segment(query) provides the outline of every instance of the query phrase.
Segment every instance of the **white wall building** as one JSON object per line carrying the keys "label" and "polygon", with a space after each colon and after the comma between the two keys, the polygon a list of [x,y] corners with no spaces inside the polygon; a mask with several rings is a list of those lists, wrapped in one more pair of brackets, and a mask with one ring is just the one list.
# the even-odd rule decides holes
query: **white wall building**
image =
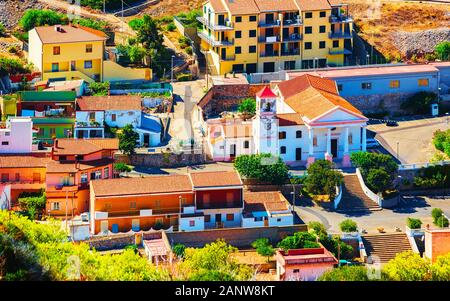
{"label": "white wall building", "polygon": [[33,134],[33,123],[30,117],[12,117],[7,120],[4,128],[0,128],[0,153],[28,153],[32,152]]}
{"label": "white wall building", "polygon": [[0,210],[7,210],[11,209],[11,185],[5,185],[1,184],[0,187]]}
{"label": "white wall building", "polygon": [[[254,153],[270,153],[280,157],[289,165],[308,165],[318,159],[324,159],[331,160],[343,166],[350,166],[350,152],[366,151],[366,124],[368,119],[357,109],[339,95],[336,83],[332,80],[309,75],[304,75],[293,79],[279,83],[272,89],[267,87],[260,91],[256,96],[257,107],[256,116],[252,118],[251,123],[235,121],[230,125],[229,121],[227,126],[235,128],[226,130],[233,133],[234,137],[229,137],[223,129],[217,130],[217,122],[224,128],[227,124],[226,120],[208,120],[208,141],[209,149],[215,161],[226,161],[243,154]],[[243,141],[237,141],[235,137],[245,137],[251,149],[243,149],[239,146]],[[252,130],[249,135],[248,131],[250,126]]]}

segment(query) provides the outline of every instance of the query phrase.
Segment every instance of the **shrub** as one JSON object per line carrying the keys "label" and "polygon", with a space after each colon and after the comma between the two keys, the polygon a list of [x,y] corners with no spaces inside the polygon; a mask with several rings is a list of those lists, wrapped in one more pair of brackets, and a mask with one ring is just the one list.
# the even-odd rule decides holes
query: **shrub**
{"label": "shrub", "polygon": [[413,229],[420,229],[422,224],[422,221],[420,219],[410,218],[408,216],[407,220],[407,224],[408,228]]}
{"label": "shrub", "polygon": [[418,175],[414,179],[414,186],[422,188],[430,188],[447,187],[450,183],[450,166],[446,165],[440,166],[442,165],[437,165],[419,169]]}
{"label": "shrub", "polygon": [[437,96],[435,93],[422,91],[415,94],[409,97],[401,103],[401,109],[409,112],[413,114],[429,114],[430,110],[431,104],[437,102]]}
{"label": "shrub", "polygon": [[31,219],[35,219],[38,214],[44,210],[46,203],[46,197],[44,192],[43,190],[37,193],[21,193],[18,198],[18,201],[21,208],[22,209],[26,211],[26,215]]}
{"label": "shrub", "polygon": [[4,24],[0,22],[0,37],[5,36],[6,34],[6,29],[4,25],[2,25]]}
{"label": "shrub", "polygon": [[268,182],[274,184],[283,184],[287,181],[288,177],[288,167],[279,157],[275,157],[270,154],[254,154],[250,155],[242,155],[237,157],[234,161],[234,166],[241,176],[252,179],[255,179],[262,182]]}
{"label": "shrub", "polygon": [[381,169],[371,169],[368,173],[366,179],[366,183],[369,188],[376,193],[383,192],[385,191],[390,187],[392,183],[391,181],[391,177],[385,170]]}
{"label": "shrub", "polygon": [[434,224],[437,226],[442,227],[448,227],[449,225],[449,221],[446,217],[442,215],[443,216],[441,216],[436,220]]}
{"label": "shrub", "polygon": [[326,272],[316,279],[319,281],[369,281],[367,268],[363,266],[343,266],[331,270]]}
{"label": "shrub", "polygon": [[356,232],[357,230],[357,223],[354,221],[350,219],[347,219],[343,221],[339,224],[339,226],[342,232]]}
{"label": "shrub", "polygon": [[431,214],[434,221],[438,220],[437,219],[443,215],[443,210],[439,208],[433,208]]}
{"label": "shrub", "polygon": [[316,235],[325,234],[327,234],[327,232],[324,225],[322,223],[314,221],[308,223],[308,228],[309,230],[313,230]]}
{"label": "shrub", "polygon": [[110,83],[108,82],[95,82],[89,84],[89,88],[93,96],[104,96],[108,95],[110,87]]}
{"label": "shrub", "polygon": [[122,162],[119,162],[114,164],[114,169],[119,172],[123,172],[128,173],[126,172],[131,172],[132,168],[126,164]]}
{"label": "shrub", "polygon": [[420,255],[411,251],[408,251],[397,254],[395,258],[389,261],[383,268],[383,272],[389,280],[398,281],[424,281],[430,279],[430,264],[428,260],[424,260]]}
{"label": "shrub", "polygon": [[22,60],[18,59],[14,59],[10,58],[0,57],[0,76],[13,75],[18,74],[27,73],[31,71],[29,66],[25,64]]}
{"label": "shrub", "polygon": [[329,195],[331,200],[335,198],[336,192],[336,186],[342,185],[343,178],[342,174],[338,171],[332,169],[333,163],[327,160],[317,160],[312,164],[308,167],[307,172],[308,175],[305,181],[305,187],[307,191],[313,194],[318,195]]}
{"label": "shrub", "polygon": [[26,32],[36,27],[41,26],[49,25],[50,26],[60,24],[68,24],[68,19],[66,15],[56,12],[52,10],[47,10],[31,9],[26,11],[22,17],[19,22],[20,27]]}
{"label": "shrub", "polygon": [[183,36],[179,37],[178,41],[180,45],[180,47],[184,49],[185,48],[189,46],[190,46],[190,41],[187,37]]}
{"label": "shrub", "polygon": [[450,130],[443,131],[439,130],[437,130],[433,135],[433,143],[436,149],[446,153],[447,156],[450,156]]}
{"label": "shrub", "polygon": [[259,255],[267,257],[269,261],[269,257],[274,255],[275,254],[275,250],[274,249],[267,238],[261,238],[256,240],[250,245],[256,250],[256,251]]}
{"label": "shrub", "polygon": [[186,247],[185,245],[178,243],[174,245],[172,249],[175,255],[180,258],[183,258],[185,253]]}
{"label": "shrub", "polygon": [[172,22],[170,23],[166,26],[166,30],[171,32],[176,30],[176,25]]}
{"label": "shrub", "polygon": [[137,141],[139,138],[139,134],[136,132],[131,124],[127,124],[118,135],[119,141],[119,150],[123,153],[127,155],[131,155],[135,153],[135,149],[137,145]]}
{"label": "shrub", "polygon": [[278,243],[278,247],[284,250],[285,251],[287,251],[291,249],[312,248],[317,248],[321,246],[317,243],[317,236],[311,233],[305,232],[298,232],[294,234],[295,235],[285,237],[283,240]]}
{"label": "shrub", "polygon": [[193,50],[191,46],[189,46],[185,48],[185,52],[189,55],[192,55],[193,54]]}
{"label": "shrub", "polygon": [[435,50],[436,54],[438,55],[441,60],[450,60],[450,41],[444,41],[436,45]]}
{"label": "shrub", "polygon": [[109,26],[107,22],[103,21],[97,21],[92,19],[86,18],[78,18],[71,21],[74,25],[75,24],[86,27],[101,31],[105,33],[108,31],[109,31]]}
{"label": "shrub", "polygon": [[255,114],[256,110],[256,100],[252,98],[247,98],[243,100],[242,101],[239,105],[238,110],[239,112],[248,114],[253,115]]}
{"label": "shrub", "polygon": [[437,226],[442,227],[448,227],[449,225],[449,221],[444,215],[442,209],[438,208],[434,208],[431,214],[433,219],[433,223]]}

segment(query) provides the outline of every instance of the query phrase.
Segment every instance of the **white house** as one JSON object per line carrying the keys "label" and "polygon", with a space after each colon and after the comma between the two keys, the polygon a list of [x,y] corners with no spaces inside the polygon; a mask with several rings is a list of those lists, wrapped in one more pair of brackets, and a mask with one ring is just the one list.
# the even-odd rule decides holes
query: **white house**
{"label": "white house", "polygon": [[11,209],[11,185],[5,185],[1,184],[0,187],[0,210],[7,210]]}
{"label": "white house", "polygon": [[317,159],[323,159],[332,160],[343,166],[350,166],[350,153],[355,151],[366,150],[366,129],[367,119],[360,111],[339,95],[336,83],[332,80],[309,75],[304,75],[293,79],[276,84],[274,88],[265,87],[256,96],[257,107],[256,114],[252,119],[251,134],[245,132],[250,125],[243,126],[244,122],[234,121],[231,125],[235,128],[230,130],[238,136],[252,141],[247,144],[253,148],[242,151],[240,145],[241,141],[232,140],[224,134],[213,134],[220,131],[213,129],[214,121],[208,121],[208,140],[209,148],[215,161],[225,161],[242,154],[251,153],[271,153],[282,158],[288,165],[309,165]]}
{"label": "white house", "polygon": [[31,117],[13,117],[8,119],[4,125],[4,128],[0,128],[0,153],[28,153],[32,152],[33,134],[33,123]]}
{"label": "white house", "polygon": [[74,132],[74,138],[103,138],[105,134],[104,126],[122,128],[129,124],[131,124],[139,135],[139,145],[156,146],[160,144],[160,140],[162,128],[159,118],[142,113],[142,98],[138,95],[115,95],[113,96],[91,96],[83,97],[77,100],[76,122]]}

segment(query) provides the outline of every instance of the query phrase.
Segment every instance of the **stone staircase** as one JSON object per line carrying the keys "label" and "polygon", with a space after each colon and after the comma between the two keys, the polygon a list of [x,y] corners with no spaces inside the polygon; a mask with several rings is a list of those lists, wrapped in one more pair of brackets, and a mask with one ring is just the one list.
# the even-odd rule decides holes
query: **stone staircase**
{"label": "stone staircase", "polygon": [[375,211],[383,209],[379,205],[368,197],[364,192],[362,188],[358,179],[357,175],[353,174],[349,175],[344,175],[344,182],[342,186],[342,197],[337,209],[337,211],[341,211],[345,212],[352,211]]}
{"label": "stone staircase", "polygon": [[368,256],[376,256],[380,258],[380,263],[385,263],[392,259],[399,253],[406,251],[412,251],[412,248],[408,239],[405,233],[390,233],[388,234],[377,234],[363,235],[362,238],[367,255]]}

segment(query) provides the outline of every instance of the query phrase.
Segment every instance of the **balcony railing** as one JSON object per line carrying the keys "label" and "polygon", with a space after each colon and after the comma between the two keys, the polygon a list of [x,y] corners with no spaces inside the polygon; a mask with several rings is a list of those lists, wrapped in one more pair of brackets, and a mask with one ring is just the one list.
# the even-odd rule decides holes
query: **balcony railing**
{"label": "balcony railing", "polygon": [[258,42],[261,43],[276,43],[281,41],[279,40],[281,40],[279,35],[275,36],[271,36],[263,37],[259,37]]}
{"label": "balcony railing", "polygon": [[295,19],[287,19],[283,21],[283,26],[287,27],[292,26],[301,26],[303,23],[303,21],[299,18]]}
{"label": "balcony railing", "polygon": [[198,36],[202,39],[208,42],[212,47],[223,46],[233,46],[234,44],[234,39],[224,40],[219,41],[214,39],[213,37],[207,35],[206,33],[202,32],[198,32]]}
{"label": "balcony railing", "polygon": [[236,55],[229,55],[222,57],[221,55],[220,59],[222,61],[235,61],[236,59]]}
{"label": "balcony railing", "polygon": [[295,49],[297,50],[283,51],[281,52],[281,56],[295,56],[300,55],[300,49]]}
{"label": "balcony railing", "polygon": [[300,41],[304,38],[303,37],[301,34],[293,33],[295,34],[291,34],[289,35],[283,36],[283,42],[295,42]]}
{"label": "balcony railing", "polygon": [[233,26],[231,22],[232,21],[226,21],[225,24],[214,24],[208,21],[207,19],[202,16],[196,18],[197,20],[208,28],[214,31],[226,31],[233,30]]}
{"label": "balcony railing", "polygon": [[264,52],[260,53],[260,55],[258,56],[263,57],[277,57],[279,56],[279,52],[278,51],[275,51],[271,52]]}
{"label": "balcony railing", "polygon": [[331,15],[329,18],[330,23],[349,23],[353,22],[353,18],[347,15],[342,15],[338,16],[336,15]]}
{"label": "balcony railing", "polygon": [[95,122],[77,122],[75,123],[75,127],[80,128],[99,128],[104,126],[101,123],[97,122],[93,121]]}
{"label": "balcony railing", "polygon": [[348,39],[352,38],[352,33],[350,32],[329,32],[329,38],[334,39]]}
{"label": "balcony railing", "polygon": [[337,49],[329,48],[329,54],[331,55],[335,55],[342,54],[347,55],[352,54],[352,51],[348,49]]}
{"label": "balcony railing", "polygon": [[275,20],[271,21],[261,21],[258,23],[259,27],[276,27],[281,26],[281,21],[279,20]]}

